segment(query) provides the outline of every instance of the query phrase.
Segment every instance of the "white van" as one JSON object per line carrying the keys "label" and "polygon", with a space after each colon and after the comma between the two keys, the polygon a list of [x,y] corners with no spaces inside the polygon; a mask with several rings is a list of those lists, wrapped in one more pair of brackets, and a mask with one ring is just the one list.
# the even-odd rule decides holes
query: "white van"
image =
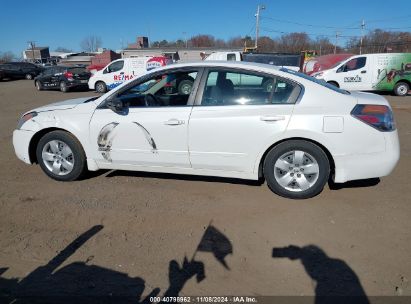
{"label": "white van", "polygon": [[148,56],[146,57],[126,58],[115,60],[102,69],[91,76],[88,83],[90,89],[95,90],[100,93],[103,93],[116,87],[126,81],[143,75],[148,71],[155,68],[169,64],[173,61],[165,57],[158,57]]}
{"label": "white van", "polygon": [[403,96],[407,95],[411,87],[411,53],[381,53],[377,54],[373,54],[355,55],[337,64],[333,68],[312,74],[312,76],[327,82],[343,89],[357,91],[393,91],[398,96]]}

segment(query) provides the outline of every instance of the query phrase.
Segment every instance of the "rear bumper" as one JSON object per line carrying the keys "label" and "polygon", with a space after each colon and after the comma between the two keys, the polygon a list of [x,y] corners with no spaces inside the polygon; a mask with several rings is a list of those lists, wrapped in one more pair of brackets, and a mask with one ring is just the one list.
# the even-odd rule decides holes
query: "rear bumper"
{"label": "rear bumper", "polygon": [[79,81],[66,81],[66,86],[70,88],[77,87],[87,87],[88,89],[88,82],[84,83],[83,83]]}
{"label": "rear bumper", "polygon": [[34,133],[33,131],[19,130],[14,130],[13,135],[13,144],[16,156],[21,160],[27,164],[31,164],[29,153],[29,146],[32,136],[33,138]]}
{"label": "rear bumper", "polygon": [[335,164],[335,173],[334,182],[338,183],[342,183],[353,180],[376,178],[386,176],[392,172],[399,160],[400,156],[400,148],[397,130],[393,132],[388,132],[384,133],[385,143],[386,148],[384,152],[374,153],[333,156]]}

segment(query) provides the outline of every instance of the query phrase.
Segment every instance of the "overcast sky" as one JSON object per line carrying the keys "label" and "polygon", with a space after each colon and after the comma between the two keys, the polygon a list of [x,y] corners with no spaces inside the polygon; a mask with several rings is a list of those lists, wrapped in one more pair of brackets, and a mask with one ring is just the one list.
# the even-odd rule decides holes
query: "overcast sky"
{"label": "overcast sky", "polygon": [[116,50],[136,40],[136,36],[145,35],[152,41],[164,39],[169,40],[193,36],[201,33],[213,35],[217,38],[227,39],[236,36],[255,35],[255,13],[258,3],[264,3],[266,8],[261,13],[261,35],[276,37],[286,32],[303,31],[309,33],[314,38],[318,35],[326,35],[334,42],[335,31],[339,31],[343,37],[339,40],[341,45],[350,36],[360,36],[360,23],[364,17],[366,31],[376,28],[411,31],[411,0],[383,1],[379,0],[309,1],[296,1],[214,0],[198,1],[194,0],[166,1],[162,0],[148,1],[127,0],[113,1],[87,1],[83,0],[57,1],[46,0],[38,1],[2,1],[0,24],[0,52],[11,51],[19,55],[27,46],[27,41],[34,40],[37,46],[49,46],[52,51],[59,46],[80,51],[80,42],[87,35],[101,36],[104,47]]}

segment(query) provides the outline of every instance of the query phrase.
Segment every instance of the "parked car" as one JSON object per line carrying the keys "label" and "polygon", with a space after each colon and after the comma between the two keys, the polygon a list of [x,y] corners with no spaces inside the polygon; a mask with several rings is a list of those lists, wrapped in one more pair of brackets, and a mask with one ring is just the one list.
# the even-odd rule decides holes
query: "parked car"
{"label": "parked car", "polygon": [[34,83],[37,90],[52,89],[56,89],[63,92],[67,92],[71,89],[77,88],[81,88],[88,89],[88,82],[91,74],[87,69],[83,67],[71,66],[53,66],[45,69],[43,73],[42,73],[34,79]]}
{"label": "parked car", "polygon": [[378,54],[366,54],[353,56],[330,69],[312,74],[312,76],[323,80],[340,88],[349,90],[372,91],[393,91],[396,96],[406,96],[409,92],[411,88],[411,53],[380,53]]}
{"label": "parked car", "polygon": [[[28,164],[37,163],[48,176],[59,181],[77,180],[86,170],[114,169],[215,176],[257,180],[264,177],[272,191],[283,196],[296,199],[308,198],[320,193],[331,175],[335,183],[386,176],[391,173],[399,159],[399,141],[391,107],[384,97],[368,93],[349,92],[295,71],[263,64],[235,62],[200,62],[189,64],[177,64],[157,69],[141,77],[129,81],[100,97],[73,99],[31,110],[23,114],[13,135],[13,144],[17,157]],[[189,95],[167,89],[176,79],[188,76],[194,77],[194,85]],[[233,84],[229,77],[254,77],[253,84]],[[262,83],[269,77],[272,82],[269,91]]]}
{"label": "parked car", "polygon": [[89,81],[89,89],[94,90],[100,93],[104,93],[131,79],[138,77],[153,69],[172,63],[172,61],[166,57],[161,56],[157,57],[149,56],[144,57],[126,58],[115,60],[102,69],[93,74]]}
{"label": "parked car", "polygon": [[0,76],[0,80],[5,79],[25,79],[23,78],[30,80],[41,73],[43,70],[43,68],[39,67],[34,64],[25,62],[10,62],[6,63],[0,64],[0,72],[1,70]]}

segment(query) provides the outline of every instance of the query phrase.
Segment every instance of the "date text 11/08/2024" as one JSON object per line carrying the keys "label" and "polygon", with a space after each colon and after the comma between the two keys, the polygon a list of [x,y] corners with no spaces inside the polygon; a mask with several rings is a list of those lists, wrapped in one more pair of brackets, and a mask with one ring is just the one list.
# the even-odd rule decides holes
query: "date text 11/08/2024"
{"label": "date text 11/08/2024", "polygon": [[183,303],[256,303],[258,302],[255,297],[241,296],[191,296],[193,297],[187,296],[179,296],[177,297],[150,297],[150,303],[158,303],[163,302],[176,303],[174,302]]}

